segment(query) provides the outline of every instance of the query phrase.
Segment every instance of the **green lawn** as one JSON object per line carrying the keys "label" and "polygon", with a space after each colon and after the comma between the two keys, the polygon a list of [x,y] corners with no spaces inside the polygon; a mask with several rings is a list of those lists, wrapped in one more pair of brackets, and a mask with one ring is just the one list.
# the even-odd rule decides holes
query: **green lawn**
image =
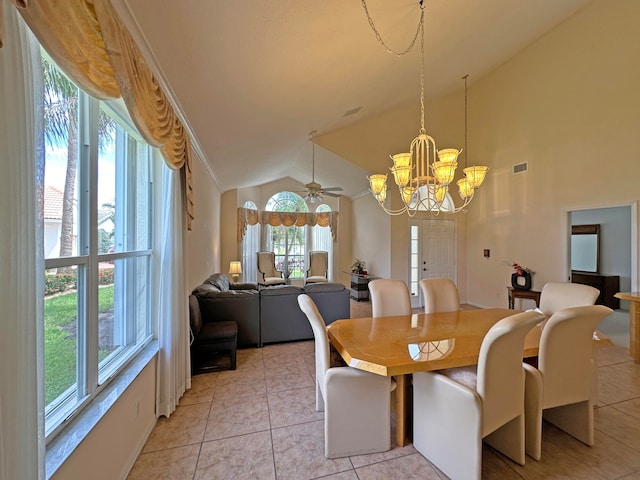
{"label": "green lawn", "polygon": [[[75,383],[76,375],[76,341],[77,319],[77,296],[76,291],[46,298],[44,302],[45,392],[45,405],[47,405]],[[99,311],[102,312],[113,308],[114,299],[113,295],[114,289],[113,285],[101,287],[99,298]],[[100,351],[100,360],[109,353]]]}

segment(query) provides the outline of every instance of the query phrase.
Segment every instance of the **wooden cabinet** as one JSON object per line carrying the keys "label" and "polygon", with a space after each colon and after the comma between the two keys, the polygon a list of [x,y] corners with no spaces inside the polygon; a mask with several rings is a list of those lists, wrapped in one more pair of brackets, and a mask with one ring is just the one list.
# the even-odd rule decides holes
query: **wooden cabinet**
{"label": "wooden cabinet", "polygon": [[368,285],[369,281],[379,278],[374,276],[357,274],[353,273],[349,273],[351,276],[351,298],[352,298],[358,301],[369,301],[369,294]]}
{"label": "wooden cabinet", "polygon": [[620,309],[620,304],[619,299],[614,297],[615,294],[619,292],[619,285],[620,277],[613,275],[603,275],[592,273],[581,273],[572,271],[572,283],[576,283],[588,285],[596,288],[601,292],[595,304],[601,304],[613,309]]}

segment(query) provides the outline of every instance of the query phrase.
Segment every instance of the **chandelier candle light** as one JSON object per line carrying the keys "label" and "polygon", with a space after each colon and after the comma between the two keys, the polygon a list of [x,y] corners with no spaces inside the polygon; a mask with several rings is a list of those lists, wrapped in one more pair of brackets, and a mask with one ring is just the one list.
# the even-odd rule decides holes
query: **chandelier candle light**
{"label": "chandelier candle light", "polygon": [[[419,2],[421,14],[417,32],[408,48],[401,53],[393,52],[383,41],[370,16],[364,0],[362,1],[369,23],[379,41],[386,51],[397,56],[402,56],[411,50],[419,33],[420,36],[420,48],[421,68],[420,81],[421,125],[418,136],[412,141],[409,152],[392,155],[393,165],[390,169],[404,205],[395,211],[384,206],[387,195],[387,174],[374,174],[368,177],[371,192],[385,212],[391,215],[407,214],[412,217],[420,210],[438,213],[457,213],[468,205],[473,197],[476,189],[483,183],[488,167],[484,166],[472,166],[463,169],[465,176],[457,181],[459,194],[463,201],[462,205],[456,206],[448,192],[449,186],[454,180],[458,164],[457,159],[462,150],[452,149],[437,150],[435,140],[425,131],[424,92],[424,7],[423,0]],[[465,81],[465,151],[467,140],[467,76],[463,77]]]}

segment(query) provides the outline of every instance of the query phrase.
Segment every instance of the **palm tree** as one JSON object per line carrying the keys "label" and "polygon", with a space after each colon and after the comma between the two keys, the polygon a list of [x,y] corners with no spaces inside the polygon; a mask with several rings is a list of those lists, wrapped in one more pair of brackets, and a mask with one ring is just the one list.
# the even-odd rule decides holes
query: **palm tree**
{"label": "palm tree", "polygon": [[60,242],[60,257],[70,256],[73,252],[73,226],[74,220],[73,211],[75,195],[75,184],[77,168],[78,144],[78,106],[79,92],[77,87],[65,76],[58,69],[53,63],[43,57],[44,103],[44,126],[45,140],[49,146],[61,145],[65,140],[67,144],[67,164],[64,187]]}
{"label": "palm tree", "polygon": [[[67,163],[63,196],[63,202],[60,239],[60,257],[65,257],[73,254],[73,239],[74,209],[78,153],[79,149],[78,140],[78,111],[79,89],[49,60],[43,57],[42,61],[43,71],[44,97],[44,131],[46,143],[50,146],[59,146],[66,142],[67,146]],[[100,115],[98,128],[99,148],[112,141],[115,126],[114,121],[100,110]]]}

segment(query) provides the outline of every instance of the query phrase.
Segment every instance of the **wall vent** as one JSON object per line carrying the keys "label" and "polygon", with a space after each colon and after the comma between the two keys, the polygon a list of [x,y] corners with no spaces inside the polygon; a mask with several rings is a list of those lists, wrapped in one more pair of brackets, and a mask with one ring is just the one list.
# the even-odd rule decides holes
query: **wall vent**
{"label": "wall vent", "polygon": [[526,172],[528,169],[528,163],[526,162],[524,163],[518,164],[513,166],[513,173],[516,174]]}
{"label": "wall vent", "polygon": [[356,107],[346,111],[345,112],[343,115],[343,117],[345,117],[356,114],[357,113],[364,107],[360,106],[357,106],[359,107]]}

